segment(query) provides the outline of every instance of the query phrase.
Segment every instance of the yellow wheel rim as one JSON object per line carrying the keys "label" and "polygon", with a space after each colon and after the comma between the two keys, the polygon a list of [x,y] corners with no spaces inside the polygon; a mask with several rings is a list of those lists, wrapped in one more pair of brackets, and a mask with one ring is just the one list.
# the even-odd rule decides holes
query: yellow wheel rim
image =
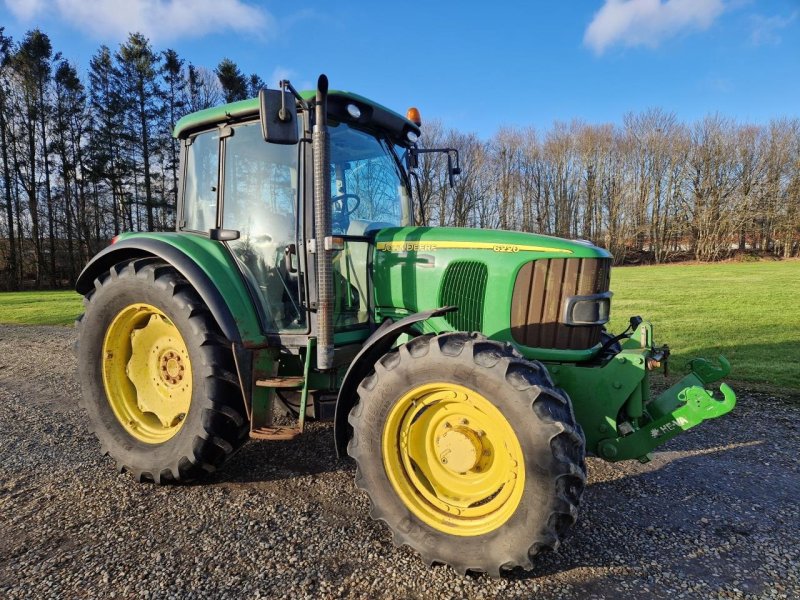
{"label": "yellow wheel rim", "polygon": [[395,491],[409,510],[425,523],[438,530],[452,535],[475,536],[493,531],[507,521],[518,507],[523,493],[525,473],[522,449],[510,424],[498,409],[478,392],[459,385],[447,383],[431,383],[414,388],[399,399],[392,408],[383,429],[383,462],[386,473]]}
{"label": "yellow wheel rim", "polygon": [[178,329],[161,310],[151,305],[139,303],[127,306],[117,314],[105,334],[102,351],[102,373],[105,392],[112,411],[126,432],[140,441],[153,444],[165,442],[177,434],[185,421],[191,403],[192,387],[192,373],[188,350]]}

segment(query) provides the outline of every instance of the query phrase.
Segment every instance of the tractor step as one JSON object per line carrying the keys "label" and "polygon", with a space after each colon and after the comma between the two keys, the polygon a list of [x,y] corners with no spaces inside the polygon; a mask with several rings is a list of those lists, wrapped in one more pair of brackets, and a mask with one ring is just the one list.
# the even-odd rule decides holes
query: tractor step
{"label": "tractor step", "polygon": [[293,439],[301,434],[301,429],[298,427],[272,426],[266,426],[251,430],[250,437],[255,439],[272,440],[289,440]]}
{"label": "tractor step", "polygon": [[274,377],[256,380],[255,384],[259,387],[276,388],[302,388],[304,384],[304,377],[300,376],[285,376],[281,377]]}

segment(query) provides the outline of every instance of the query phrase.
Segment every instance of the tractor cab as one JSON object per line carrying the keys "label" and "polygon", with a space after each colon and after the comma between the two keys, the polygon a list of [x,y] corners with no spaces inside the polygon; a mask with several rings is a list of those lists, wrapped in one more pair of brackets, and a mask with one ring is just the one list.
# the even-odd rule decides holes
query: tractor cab
{"label": "tractor cab", "polygon": [[[183,174],[178,215],[178,231],[223,240],[255,300],[264,333],[309,333],[308,307],[316,302],[314,264],[306,251],[314,238],[311,134],[315,116],[304,99],[311,94],[303,93],[291,123],[297,135],[274,142],[261,124],[265,108],[254,99],[203,111],[180,120],[174,133],[182,142]],[[370,321],[370,290],[367,270],[371,240],[379,229],[412,225],[413,213],[409,181],[401,157],[418,133],[417,126],[404,118],[357,95],[341,92],[329,93],[328,125],[329,151],[325,169],[329,175],[331,235],[337,240],[332,259],[334,294],[334,331],[368,328]]]}

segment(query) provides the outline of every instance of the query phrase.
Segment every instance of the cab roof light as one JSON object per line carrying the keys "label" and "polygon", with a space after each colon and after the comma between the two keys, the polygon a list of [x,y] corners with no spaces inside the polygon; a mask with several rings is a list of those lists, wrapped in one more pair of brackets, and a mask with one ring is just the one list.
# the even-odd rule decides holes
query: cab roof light
{"label": "cab roof light", "polygon": [[411,107],[407,110],[406,117],[407,119],[419,127],[422,123],[420,114],[419,110],[415,107]]}

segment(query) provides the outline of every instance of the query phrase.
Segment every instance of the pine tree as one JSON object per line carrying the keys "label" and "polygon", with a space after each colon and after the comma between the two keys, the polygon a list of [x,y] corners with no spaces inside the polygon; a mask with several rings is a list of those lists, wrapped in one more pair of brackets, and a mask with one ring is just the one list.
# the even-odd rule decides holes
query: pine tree
{"label": "pine tree", "polygon": [[264,81],[259,75],[255,74],[251,74],[248,80],[248,97],[257,97],[260,90],[267,87],[267,85]]}
{"label": "pine tree", "polygon": [[227,103],[246,99],[248,95],[248,80],[235,63],[228,58],[224,58],[218,65],[215,71],[223,91],[224,98]]}
{"label": "pine tree", "polygon": [[[89,77],[90,90],[89,94],[91,111],[94,117],[90,134],[89,169],[90,181],[95,187],[103,181],[107,182],[111,195],[111,205],[114,236],[128,226],[132,229],[132,216],[125,209],[123,189],[125,174],[125,166],[120,150],[123,133],[123,101],[119,87],[119,74],[108,46],[101,46],[90,62]],[[90,228],[85,205],[79,210],[82,220],[84,238],[88,241],[91,237]],[[95,194],[95,208],[99,212],[99,198]]]}
{"label": "pine tree", "polygon": [[140,155],[135,158],[140,161],[144,187],[147,231],[155,231],[155,220],[154,209],[156,204],[153,195],[153,178],[151,159],[154,148],[152,128],[158,120],[160,107],[157,101],[161,94],[157,76],[160,66],[160,58],[151,48],[149,40],[141,33],[132,33],[125,44],[121,45],[116,55],[120,75],[121,87],[128,118],[129,133],[136,142]]}
{"label": "pine tree", "polygon": [[160,129],[166,157],[165,166],[170,176],[171,185],[168,191],[168,206],[172,209],[176,208],[177,202],[179,156],[179,141],[172,137],[172,132],[178,119],[186,113],[186,80],[183,70],[184,61],[180,59],[176,51],[169,49],[163,52],[162,76],[164,81],[164,101],[163,122]]}
{"label": "pine tree", "polygon": [[14,227],[13,183],[12,166],[10,162],[9,152],[10,134],[7,118],[8,104],[8,74],[13,42],[11,37],[4,35],[4,28],[0,27],[0,150],[2,161],[2,169],[3,193],[7,226],[8,245],[7,268],[8,274],[6,283],[9,290],[17,289],[19,285],[17,250]]}
{"label": "pine tree", "polygon": [[80,263],[79,253],[76,257],[76,225],[78,220],[77,199],[82,195],[78,185],[79,167],[82,161],[82,145],[86,114],[86,99],[85,90],[76,70],[68,61],[63,60],[58,64],[54,77],[55,103],[55,135],[54,148],[60,159],[60,171],[63,187],[65,232],[67,240],[68,270],[70,281],[74,282],[77,274],[75,266]]}
{"label": "pine tree", "polygon": [[[47,110],[44,100],[51,73],[52,46],[48,36],[36,28],[28,32],[12,56],[11,63],[16,75],[19,89],[19,106],[14,107],[14,111],[19,111],[17,115],[19,130],[20,154],[16,168],[20,170],[19,182],[26,193],[36,259],[36,285],[41,285],[45,265],[41,224],[41,217],[38,203],[39,177],[38,167],[41,150],[45,149],[46,139],[45,122]],[[49,170],[46,154],[42,157],[44,166]],[[50,188],[46,183],[45,193],[49,202]]]}

